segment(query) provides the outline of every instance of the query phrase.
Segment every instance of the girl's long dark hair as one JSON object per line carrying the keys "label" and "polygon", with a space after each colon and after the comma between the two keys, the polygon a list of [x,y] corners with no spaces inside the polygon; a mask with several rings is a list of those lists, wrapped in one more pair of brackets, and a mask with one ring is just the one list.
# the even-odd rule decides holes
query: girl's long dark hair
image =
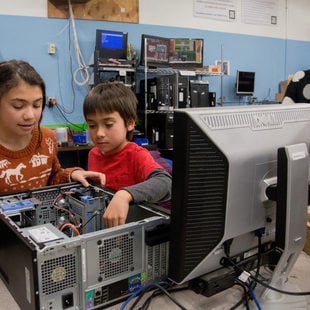
{"label": "girl's long dark hair", "polygon": [[9,60],[7,61],[0,62],[0,101],[3,96],[11,89],[17,86],[22,81],[23,81],[32,86],[37,86],[41,88],[42,92],[42,100],[43,98],[42,107],[42,111],[40,119],[38,123],[39,137],[39,144],[41,141],[40,123],[42,119],[43,112],[46,102],[46,89],[44,81],[37,71],[28,63],[24,61],[20,60]]}

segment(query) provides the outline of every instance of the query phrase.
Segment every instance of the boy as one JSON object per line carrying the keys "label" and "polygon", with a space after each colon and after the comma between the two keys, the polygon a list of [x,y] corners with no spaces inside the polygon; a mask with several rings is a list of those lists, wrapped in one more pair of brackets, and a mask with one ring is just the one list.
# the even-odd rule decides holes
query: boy
{"label": "boy", "polygon": [[106,178],[106,186],[116,191],[104,214],[104,221],[105,227],[111,227],[124,224],[126,220],[130,202],[149,202],[155,203],[169,200],[171,195],[171,175],[167,172],[154,160],[149,151],[130,141],[132,138],[136,120],[137,120],[137,100],[135,94],[127,87],[123,83],[117,82],[108,82],[97,85],[93,88],[85,98],[83,109],[84,115],[89,127],[90,136],[95,146],[89,153],[88,158],[88,170],[104,173]]}

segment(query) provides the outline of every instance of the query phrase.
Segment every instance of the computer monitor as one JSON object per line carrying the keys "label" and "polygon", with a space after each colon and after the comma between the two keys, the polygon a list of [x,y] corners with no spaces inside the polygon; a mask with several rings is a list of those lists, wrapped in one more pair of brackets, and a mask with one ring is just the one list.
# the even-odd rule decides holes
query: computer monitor
{"label": "computer monitor", "polygon": [[247,71],[239,71],[238,69],[236,76],[236,95],[239,96],[249,96],[253,95],[254,91],[255,83],[255,72]]}
{"label": "computer monitor", "polygon": [[[184,109],[176,109],[174,113],[173,172],[171,222],[171,234],[169,258],[169,278],[176,283],[184,283],[189,281],[192,288],[208,297],[234,285],[240,269],[255,269],[261,264],[277,266],[281,261],[281,253],[288,248],[289,256],[283,254],[285,269],[282,265],[272,282],[277,284],[283,270],[285,278],[289,275],[290,269],[301,252],[306,240],[306,232],[309,158],[307,152],[310,142],[310,106],[306,104],[284,105],[266,105]],[[291,161],[282,157],[278,158],[278,152],[293,145],[305,146],[295,152]],[[281,190],[277,187],[280,183],[278,169],[283,180],[283,171],[289,171],[289,177],[295,176],[293,180],[282,182]],[[286,233],[294,235],[291,239]],[[285,202],[291,203],[290,209]]]}
{"label": "computer monitor", "polygon": [[157,36],[142,34],[141,41],[141,65],[166,67],[169,66],[169,58],[170,40],[171,39]]}
{"label": "computer monitor", "polygon": [[178,38],[168,38],[150,35],[143,34],[141,41],[141,65],[144,65],[158,67],[189,68],[198,68],[203,66],[203,47],[204,39]]}
{"label": "computer monitor", "polygon": [[179,38],[170,39],[170,48],[169,63],[171,67],[182,68],[198,68],[203,66],[203,47],[204,39]]}
{"label": "computer monitor", "polygon": [[127,59],[128,32],[106,30],[102,30],[96,29],[96,49],[99,58],[107,60],[110,58],[123,60]]}

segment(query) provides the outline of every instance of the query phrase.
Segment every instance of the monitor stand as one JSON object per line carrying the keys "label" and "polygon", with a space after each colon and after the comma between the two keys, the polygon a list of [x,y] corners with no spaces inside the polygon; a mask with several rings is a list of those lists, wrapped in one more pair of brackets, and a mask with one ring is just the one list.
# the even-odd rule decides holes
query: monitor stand
{"label": "monitor stand", "polygon": [[[259,284],[255,290],[261,310],[308,310],[306,298],[302,296],[289,295],[277,292],[269,289],[267,291],[261,286]],[[301,292],[297,285],[293,284],[287,282],[280,287],[275,285],[275,287],[284,291],[293,292]],[[251,310],[258,309],[258,308],[254,301],[251,301],[250,308]],[[259,295],[262,289],[265,290],[260,297]]]}
{"label": "monitor stand", "polygon": [[[284,291],[295,292],[301,291],[296,287],[288,282],[288,277],[295,263],[301,252],[306,241],[307,221],[308,185],[309,157],[306,144],[296,144],[279,149],[278,154],[277,196],[276,225],[276,248],[282,254],[267,285]],[[255,290],[255,294],[262,309],[267,310],[284,310],[303,309],[307,310],[307,303],[305,297],[285,294],[266,288],[258,284]],[[252,305],[256,308],[254,301]]]}

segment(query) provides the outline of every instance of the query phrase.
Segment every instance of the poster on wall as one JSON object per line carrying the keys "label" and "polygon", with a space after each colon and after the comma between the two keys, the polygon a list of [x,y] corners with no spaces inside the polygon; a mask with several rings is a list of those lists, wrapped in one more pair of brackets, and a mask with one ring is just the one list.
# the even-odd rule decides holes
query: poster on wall
{"label": "poster on wall", "polygon": [[196,17],[200,17],[214,19],[224,21],[235,21],[236,17],[236,4],[237,0],[225,0],[227,1],[219,0],[194,0],[194,16]]}
{"label": "poster on wall", "polygon": [[241,10],[242,22],[250,24],[267,25],[276,25],[277,23],[278,10],[279,4],[279,0],[267,0],[263,1],[259,0],[242,0],[241,5]]}

